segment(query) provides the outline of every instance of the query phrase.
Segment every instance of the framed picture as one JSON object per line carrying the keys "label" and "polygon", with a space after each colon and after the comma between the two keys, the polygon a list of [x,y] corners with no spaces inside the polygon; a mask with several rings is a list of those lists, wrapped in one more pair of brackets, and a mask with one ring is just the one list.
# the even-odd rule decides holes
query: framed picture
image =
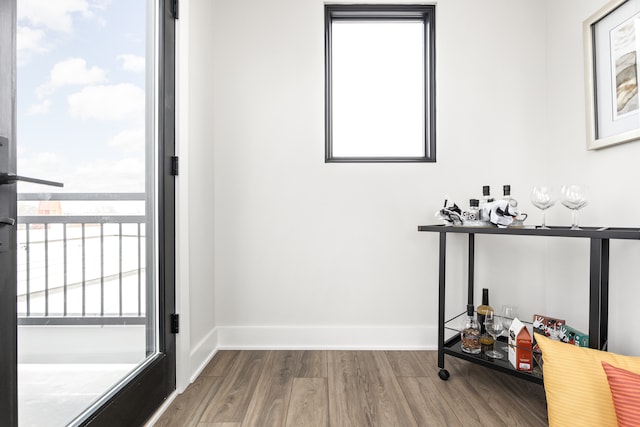
{"label": "framed picture", "polygon": [[640,105],[638,91],[638,83],[640,59],[640,0],[613,0],[585,21],[583,25],[585,56],[585,68],[587,131],[587,148],[591,150],[640,139]]}

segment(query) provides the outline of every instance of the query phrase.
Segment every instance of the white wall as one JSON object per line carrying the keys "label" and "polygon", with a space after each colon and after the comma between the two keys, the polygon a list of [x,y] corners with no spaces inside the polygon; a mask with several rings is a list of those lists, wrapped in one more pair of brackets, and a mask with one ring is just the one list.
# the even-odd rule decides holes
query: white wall
{"label": "white wall", "polygon": [[[539,223],[540,217],[528,201],[529,188],[536,184],[584,183],[589,186],[591,202],[580,214],[583,225],[637,226],[638,202],[633,198],[640,172],[632,166],[640,148],[639,142],[593,152],[585,150],[582,38],[582,21],[605,2],[600,0],[489,0],[440,0],[437,5],[437,164],[324,164],[323,2],[319,0],[191,0],[188,4],[189,31],[187,88],[189,93],[187,135],[189,160],[188,235],[188,273],[182,286],[188,287],[191,328],[189,350],[192,358],[202,341],[225,347],[299,347],[434,348],[437,304],[437,236],[415,231],[418,224],[434,223],[433,214],[447,194],[462,204],[479,195],[482,184],[491,184],[494,194],[507,182],[530,215],[529,223]],[[490,287],[492,304],[517,303],[524,319],[535,313],[562,315],[577,328],[587,329],[588,243],[559,238],[477,238],[476,287]],[[628,339],[626,325],[638,296],[638,243],[614,242],[611,251],[611,349],[638,354],[640,336]],[[448,266],[449,312],[462,312],[466,279],[464,237],[449,237]],[[559,205],[549,211],[548,224],[568,225],[570,213]],[[628,207],[614,217],[607,213],[610,204]]]}
{"label": "white wall", "polygon": [[[435,346],[437,298],[437,236],[417,232],[417,224],[434,223],[433,215],[447,193],[466,206],[469,198],[479,196],[483,184],[491,184],[496,192],[502,184],[510,183],[516,195],[523,197],[545,133],[545,41],[540,26],[546,11],[533,1],[505,1],[441,0],[437,7],[437,164],[324,164],[324,67],[323,0],[215,1],[210,24],[214,32],[211,43],[213,91],[212,106],[214,152],[216,321],[222,346],[411,348]],[[451,268],[451,278],[463,287],[464,271]]]}
{"label": "white wall", "polygon": [[[586,185],[591,203],[579,213],[580,222],[585,225],[601,225],[637,228],[640,224],[640,202],[639,195],[640,169],[637,164],[640,157],[640,142],[633,142],[596,151],[586,151],[586,137],[582,27],[582,22],[608,2],[604,0],[563,0],[549,1],[547,38],[548,78],[549,84],[546,110],[549,135],[547,145],[553,173],[553,182],[558,184],[573,182]],[[631,332],[640,295],[640,243],[635,241],[611,241],[610,303],[610,323],[609,327],[610,349],[628,354],[640,354],[640,336]],[[575,252],[566,250],[566,244],[549,253],[551,267],[546,274],[550,283],[559,288],[558,297],[549,302],[550,311],[567,313],[567,317],[578,318],[583,312],[581,320],[586,331],[586,319],[583,309],[588,301],[586,269],[588,246],[579,244]],[[558,205],[549,212],[555,224],[565,222],[570,218],[568,210]]]}

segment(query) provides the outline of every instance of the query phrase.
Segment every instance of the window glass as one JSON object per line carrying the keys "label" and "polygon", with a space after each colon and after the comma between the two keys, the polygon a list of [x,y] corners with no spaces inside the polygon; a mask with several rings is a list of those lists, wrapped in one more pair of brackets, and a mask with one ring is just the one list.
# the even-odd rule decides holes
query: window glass
{"label": "window glass", "polygon": [[326,8],[326,161],[435,161],[434,66],[434,7],[415,5],[333,5]]}
{"label": "window glass", "polygon": [[425,156],[423,95],[424,80],[423,71],[423,26],[421,21],[400,22],[392,21],[338,21],[333,24],[332,76],[333,90],[333,155],[340,157],[370,157]]}

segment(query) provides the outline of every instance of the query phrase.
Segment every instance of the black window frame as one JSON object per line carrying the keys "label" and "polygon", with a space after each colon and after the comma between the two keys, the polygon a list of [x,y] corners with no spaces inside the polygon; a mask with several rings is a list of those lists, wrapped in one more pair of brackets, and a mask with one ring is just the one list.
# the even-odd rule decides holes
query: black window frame
{"label": "black window frame", "polygon": [[[349,4],[339,5],[325,5],[325,162],[362,163],[391,162],[436,162],[436,126],[435,103],[435,5],[359,5]],[[424,156],[416,157],[366,157],[362,156],[352,157],[337,157],[333,155],[332,98],[332,23],[337,20],[406,20],[414,20],[418,19],[423,21],[424,29],[424,62],[423,66],[425,80],[423,101],[425,109],[424,132]]]}

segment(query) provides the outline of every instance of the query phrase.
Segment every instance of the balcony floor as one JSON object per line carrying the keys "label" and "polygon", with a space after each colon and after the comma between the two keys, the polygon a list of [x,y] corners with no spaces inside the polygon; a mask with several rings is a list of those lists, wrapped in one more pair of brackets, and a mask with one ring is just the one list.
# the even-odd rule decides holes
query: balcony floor
{"label": "balcony floor", "polygon": [[19,426],[47,427],[65,426],[98,398],[137,366],[134,364],[19,364],[18,371]]}

